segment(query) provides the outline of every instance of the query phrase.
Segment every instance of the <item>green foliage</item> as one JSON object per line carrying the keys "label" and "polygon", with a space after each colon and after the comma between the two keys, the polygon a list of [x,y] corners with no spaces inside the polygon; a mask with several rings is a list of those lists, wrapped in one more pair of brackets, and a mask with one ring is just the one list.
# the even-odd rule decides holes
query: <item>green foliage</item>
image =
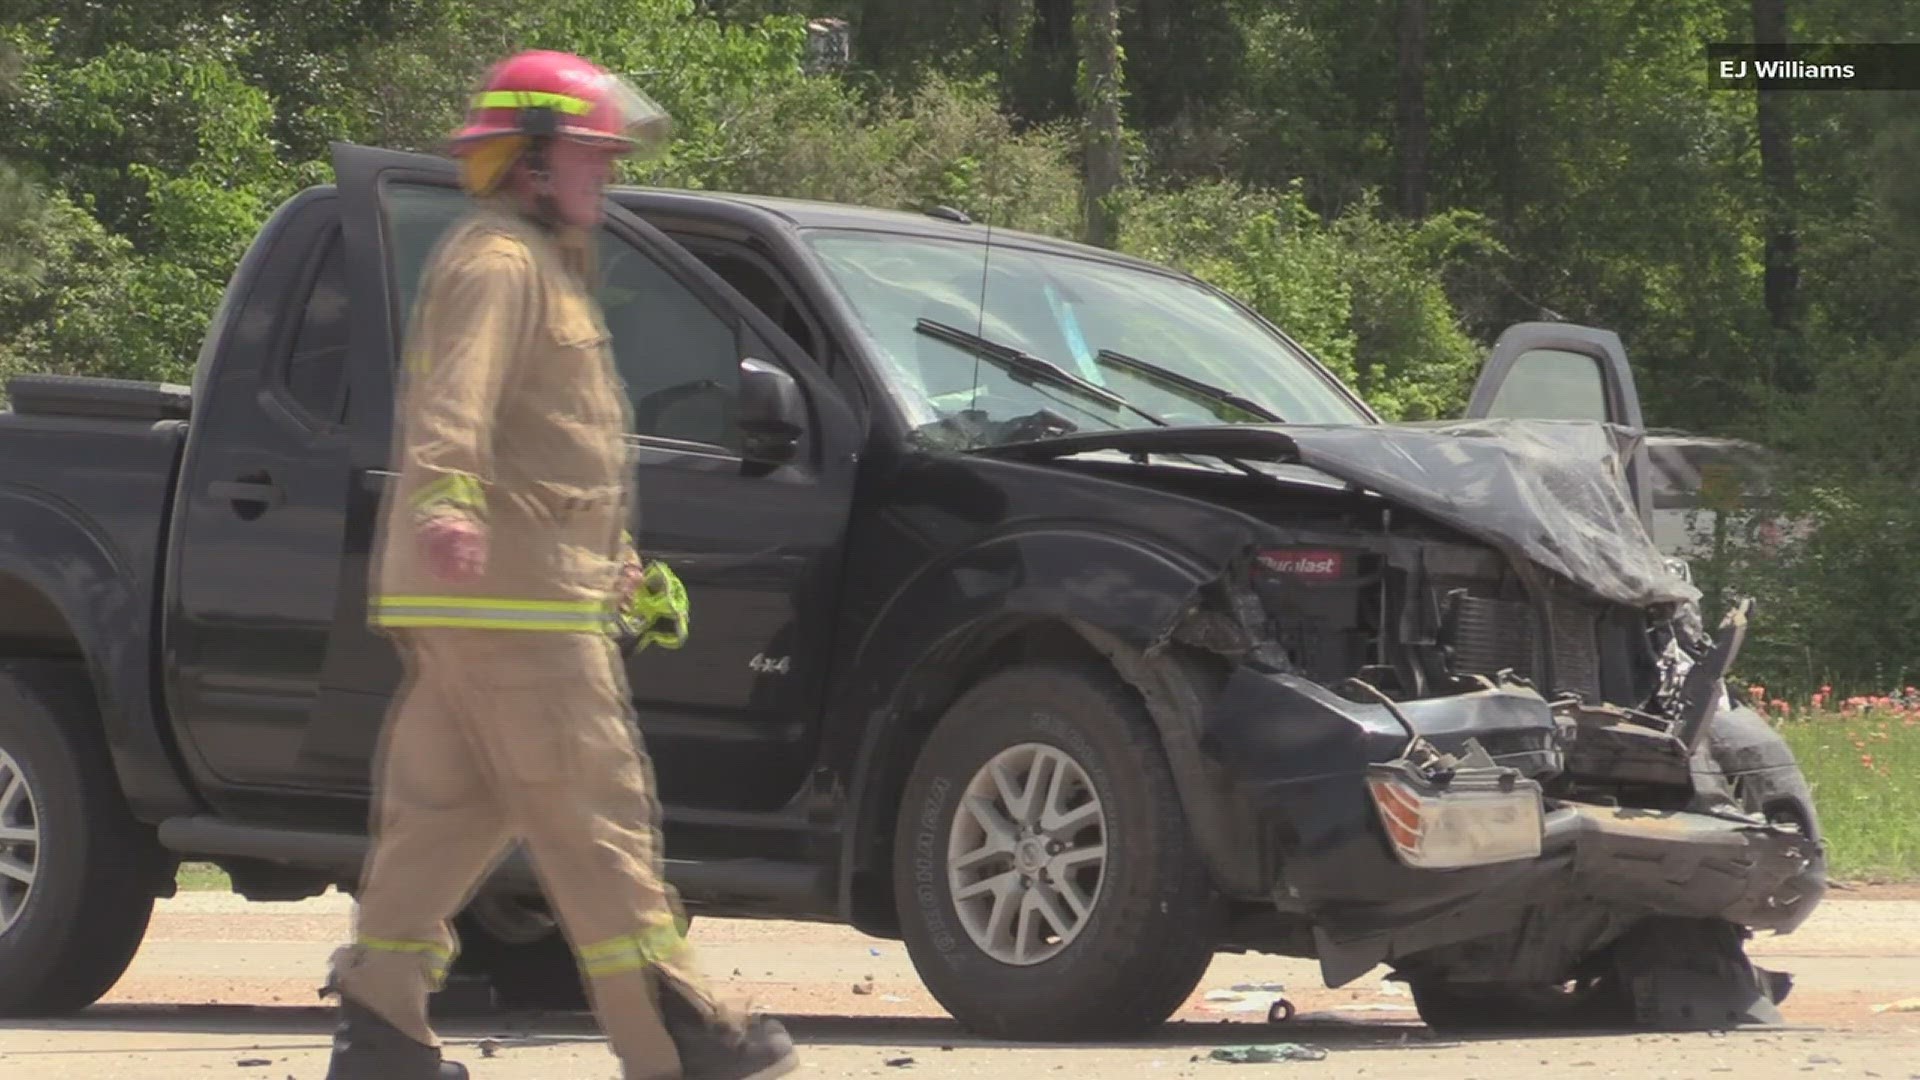
{"label": "green foliage", "polygon": [[1845,695],[1920,681],[1920,662],[1913,645],[1920,640],[1920,533],[1920,508],[1913,499],[1913,477],[1920,474],[1920,446],[1908,432],[1920,406],[1920,347],[1849,351],[1837,347],[1820,366],[1813,391],[1776,405],[1768,427],[1781,456],[1779,477],[1768,503],[1737,515],[1715,556],[1701,562],[1707,588],[1755,595],[1758,619],[1740,664],[1749,677],[1796,695],[1827,684]]}
{"label": "green foliage", "polygon": [[1462,327],[1447,298],[1441,269],[1471,252],[1496,253],[1482,223],[1470,215],[1442,215],[1417,224],[1386,219],[1370,196],[1327,223],[1309,208],[1299,185],[1282,192],[1256,189],[1222,181],[1137,197],[1126,209],[1122,249],[1184,269],[1237,296],[1300,341],[1389,418],[1414,420],[1459,415],[1481,352]]}
{"label": "green foliage", "polygon": [[[44,195],[32,189],[15,170],[0,165],[0,205],[9,211],[0,217],[0,263],[0,378],[20,372],[50,372],[144,378],[180,378],[197,341],[182,341],[168,336],[168,314],[181,314],[182,275],[138,257],[126,239],[114,235],[62,194]],[[202,325],[212,308],[184,313]]]}
{"label": "green foliage", "polygon": [[1079,186],[1072,132],[1054,125],[1016,132],[1009,118],[996,108],[991,85],[933,78],[907,95],[884,94],[870,105],[837,83],[813,79],[785,94],[745,100],[729,115],[724,150],[704,159],[679,151],[663,166],[642,175],[649,182],[920,210],[937,205],[953,206],[994,225],[1068,237],[1077,230]]}

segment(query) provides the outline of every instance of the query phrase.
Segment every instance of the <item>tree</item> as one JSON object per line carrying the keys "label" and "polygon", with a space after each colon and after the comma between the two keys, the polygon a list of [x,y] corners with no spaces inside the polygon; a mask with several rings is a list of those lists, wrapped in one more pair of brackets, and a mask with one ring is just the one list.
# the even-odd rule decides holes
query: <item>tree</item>
{"label": "tree", "polygon": [[1428,203],[1428,152],[1431,134],[1426,105],[1426,58],[1428,19],[1428,0],[1401,0],[1398,25],[1396,151],[1398,159],[1400,212],[1415,220],[1426,216]]}
{"label": "tree", "polygon": [[[1764,295],[1771,322],[1776,330],[1790,331],[1796,328],[1798,280],[1797,256],[1798,240],[1795,227],[1795,177],[1792,133],[1787,91],[1762,86],[1756,90],[1756,120],[1761,166],[1767,190]],[[1754,42],[1762,46],[1786,46],[1790,40],[1786,0],[1751,0]]]}
{"label": "tree", "polygon": [[1082,55],[1079,85],[1086,126],[1085,166],[1086,242],[1110,247],[1118,231],[1111,199],[1121,185],[1123,177],[1122,52],[1117,0],[1079,0],[1078,18]]}

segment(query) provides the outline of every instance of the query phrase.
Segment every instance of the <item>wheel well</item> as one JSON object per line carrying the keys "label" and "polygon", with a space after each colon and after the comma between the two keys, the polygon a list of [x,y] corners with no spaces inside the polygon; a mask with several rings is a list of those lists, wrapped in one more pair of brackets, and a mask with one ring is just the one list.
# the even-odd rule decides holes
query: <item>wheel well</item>
{"label": "wheel well", "polygon": [[851,922],[858,930],[880,936],[897,936],[899,927],[893,902],[891,822],[919,753],[937,723],[962,693],[992,672],[1020,663],[1036,661],[1093,661],[1111,667],[1109,660],[1068,623],[1049,619],[1002,619],[979,624],[942,645],[917,666],[900,687],[889,732],[872,765],[874,779],[864,796],[856,826],[859,836],[851,882]]}
{"label": "wheel well", "polygon": [[0,659],[81,659],[83,654],[79,640],[64,615],[40,590],[18,577],[0,574],[0,612],[6,612],[5,624],[0,626]]}

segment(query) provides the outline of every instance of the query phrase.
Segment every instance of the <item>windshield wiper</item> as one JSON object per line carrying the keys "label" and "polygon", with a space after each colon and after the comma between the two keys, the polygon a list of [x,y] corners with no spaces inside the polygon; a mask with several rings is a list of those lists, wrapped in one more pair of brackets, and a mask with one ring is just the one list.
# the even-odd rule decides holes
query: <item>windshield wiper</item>
{"label": "windshield wiper", "polygon": [[1098,359],[1175,389],[1217,404],[1225,404],[1268,422],[1283,423],[1284,419],[1273,411],[1241,395],[1150,362],[1108,349],[1100,349],[1097,354]]}
{"label": "windshield wiper", "polygon": [[[1170,422],[1128,401],[1119,395],[1086,380],[1051,362],[1018,349],[931,319],[917,319],[916,331],[973,351],[978,355],[991,360],[1017,380],[1028,384],[1045,381],[1069,388],[1103,402],[1132,411],[1159,427],[1170,427]],[[1227,455],[1214,455],[1234,469],[1255,478],[1273,482],[1272,477],[1242,460]],[[1191,461],[1190,455],[1171,455]]]}
{"label": "windshield wiper", "polygon": [[995,363],[1018,381],[1029,384],[1044,381],[1074,391],[1112,407],[1130,410],[1157,426],[1168,426],[1169,422],[1129,402],[1125,398],[1074,374],[1059,365],[1021,350],[934,320],[922,318],[916,322],[916,331],[970,351]]}

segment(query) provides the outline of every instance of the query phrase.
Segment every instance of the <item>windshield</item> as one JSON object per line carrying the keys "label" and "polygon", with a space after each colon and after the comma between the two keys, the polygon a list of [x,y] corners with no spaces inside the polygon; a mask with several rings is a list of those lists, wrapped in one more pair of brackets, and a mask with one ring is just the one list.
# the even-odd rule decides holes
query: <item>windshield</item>
{"label": "windshield", "polygon": [[[867,330],[923,435],[975,446],[1067,432],[1172,425],[1267,422],[1261,413],[1292,424],[1371,424],[1371,419],[1288,343],[1219,295],[1172,276],[1066,255],[898,234],[819,229],[805,235]],[[1033,378],[1036,366],[1058,368],[1075,379]],[[1072,387],[1071,380],[1101,388],[1107,397]]]}

